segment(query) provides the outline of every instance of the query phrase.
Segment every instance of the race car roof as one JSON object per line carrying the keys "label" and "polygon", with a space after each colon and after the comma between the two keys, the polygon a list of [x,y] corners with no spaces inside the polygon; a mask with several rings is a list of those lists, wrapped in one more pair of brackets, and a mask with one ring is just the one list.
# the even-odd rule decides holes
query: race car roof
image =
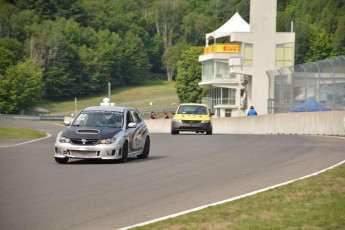
{"label": "race car roof", "polygon": [[124,112],[126,108],[127,109],[128,109],[127,107],[115,106],[90,106],[92,107],[88,107],[83,110],[84,111],[109,111]]}

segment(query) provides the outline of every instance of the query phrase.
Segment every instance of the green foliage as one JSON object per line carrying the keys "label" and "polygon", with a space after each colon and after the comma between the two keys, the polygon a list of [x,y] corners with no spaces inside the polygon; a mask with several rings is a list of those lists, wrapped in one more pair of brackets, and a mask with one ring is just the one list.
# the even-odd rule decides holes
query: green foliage
{"label": "green foliage", "polygon": [[27,10],[23,10],[19,9],[13,5],[5,3],[0,1],[0,26],[1,30],[0,34],[0,38],[12,38],[22,42],[29,36],[30,27],[38,21],[38,18],[34,11]]}
{"label": "green foliage", "polygon": [[207,15],[198,13],[196,12],[191,12],[183,18],[183,22],[182,26],[183,36],[184,40],[189,44],[201,46],[205,44],[205,35],[216,28],[213,27],[214,23],[215,25],[215,21],[213,18],[209,18]]}
{"label": "green foliage", "polygon": [[14,53],[9,50],[5,49],[5,48],[0,46],[0,74],[4,74],[5,70],[11,65],[14,64],[14,58],[15,60]]}
{"label": "green foliage", "polygon": [[164,46],[162,37],[158,34],[157,34],[151,39],[150,39],[146,45],[148,51],[148,55],[149,61],[151,64],[151,71],[155,73],[158,73],[162,71],[163,69],[162,58],[161,58],[164,52]]}
{"label": "green foliage", "polygon": [[[106,92],[108,82],[117,87],[133,84],[152,76],[166,72],[168,80],[175,80],[177,72],[177,63],[184,46],[203,46],[205,42],[205,34],[213,31],[226,22],[235,12],[239,12],[244,19],[249,22],[249,0],[97,0],[65,0],[61,1],[47,0],[22,0],[10,1],[0,0],[0,75],[6,75],[6,70],[16,65],[25,58],[30,57],[43,69],[44,99],[55,100],[68,99]],[[336,55],[343,55],[345,51],[345,0],[321,0],[311,1],[289,0],[278,0],[277,31],[290,31],[291,21],[294,21],[296,36],[296,63],[318,60]],[[190,98],[198,98],[199,93]]]}
{"label": "green foliage", "polygon": [[41,20],[54,20],[58,17],[70,18],[74,15],[79,14],[81,13],[82,9],[79,4],[80,0],[64,0],[60,1],[50,0],[16,0],[15,3],[17,7],[22,9],[29,10],[34,10]]}
{"label": "green foliage", "polygon": [[25,57],[25,53],[24,53],[22,44],[18,41],[14,39],[6,38],[0,38],[0,75],[5,73],[6,69],[12,65],[16,64],[17,62],[21,60]]}
{"label": "green foliage", "polygon": [[124,83],[127,84],[133,83],[142,80],[147,73],[150,68],[149,59],[146,51],[142,39],[132,32],[128,32],[125,37],[123,45],[123,61],[121,65],[123,76],[124,74]]}
{"label": "green foliage", "polygon": [[317,25],[315,25],[315,24],[310,26],[310,30],[312,35],[310,41],[311,45],[309,50],[306,55],[305,59],[308,63],[309,62],[316,60],[321,60],[333,55],[334,43],[334,38],[332,34],[328,33],[325,29],[321,28]]}
{"label": "green foliage", "polygon": [[108,30],[100,30],[97,35],[97,46],[95,47],[95,51],[96,71],[94,76],[92,76],[92,84],[95,84],[95,88],[96,92],[100,92],[107,84],[109,82],[122,82],[123,80],[120,72],[121,60],[123,52],[123,41],[120,36],[116,33]]}
{"label": "green foliage", "polygon": [[182,52],[180,60],[178,62],[178,72],[176,80],[176,88],[178,97],[181,103],[192,102],[200,102],[204,94],[204,89],[200,88],[198,84],[201,80],[201,68],[200,64],[198,60],[199,55],[203,53],[203,47],[192,47],[188,50]]}
{"label": "green foliage", "polygon": [[43,93],[42,88],[42,69],[38,67],[34,61],[30,59],[28,59],[15,65],[10,66],[6,71],[5,75],[0,75],[0,109],[1,113],[18,113],[22,109],[31,107],[36,105],[36,103],[40,100]]}
{"label": "green foliage", "polygon": [[296,33],[296,64],[303,63],[309,61],[315,61],[336,55],[344,55],[344,48],[345,35],[343,27],[345,23],[344,19],[345,13],[345,1],[341,0],[328,0],[308,1],[291,0],[287,1],[278,1],[277,31],[290,31],[291,21],[294,21],[294,30]]}
{"label": "green foliage", "polygon": [[183,17],[186,11],[186,1],[172,0],[161,0],[159,1],[155,1],[154,9],[156,12],[156,20],[157,33],[163,37],[164,45],[165,50],[174,44],[178,42],[180,35],[181,30],[180,27],[181,26]]}
{"label": "green foliage", "polygon": [[[10,56],[7,57],[9,58],[1,57],[3,55],[0,55],[0,57],[4,63],[6,62],[12,64],[14,64],[21,60],[25,57],[25,53],[22,45],[18,40],[9,38],[2,38],[4,39],[0,39],[0,48],[2,48],[3,52]],[[5,65],[0,64],[1,67],[0,68],[5,68]]]}
{"label": "green foliage", "polygon": [[335,46],[335,53],[338,55],[345,54],[345,15],[339,18],[338,27],[335,33],[335,40],[334,38]]}
{"label": "green foliage", "polygon": [[163,64],[164,66],[167,70],[168,76],[168,80],[171,81],[174,79],[174,75],[176,70],[177,70],[178,61],[180,60],[181,53],[188,48],[188,44],[184,42],[181,42],[177,44],[173,46],[172,46],[165,50],[163,57]]}

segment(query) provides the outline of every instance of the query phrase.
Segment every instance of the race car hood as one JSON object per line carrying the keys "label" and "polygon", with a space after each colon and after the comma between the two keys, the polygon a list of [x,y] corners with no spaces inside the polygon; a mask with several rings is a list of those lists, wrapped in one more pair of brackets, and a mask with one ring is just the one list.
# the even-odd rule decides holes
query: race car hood
{"label": "race car hood", "polygon": [[211,120],[210,116],[206,115],[190,114],[176,114],[173,119],[186,120],[200,121],[207,120]]}
{"label": "race car hood", "polygon": [[90,127],[86,128],[75,126],[76,127],[72,126],[62,132],[62,136],[67,137],[65,138],[80,139],[104,139],[111,138],[121,131],[121,128],[100,127]]}

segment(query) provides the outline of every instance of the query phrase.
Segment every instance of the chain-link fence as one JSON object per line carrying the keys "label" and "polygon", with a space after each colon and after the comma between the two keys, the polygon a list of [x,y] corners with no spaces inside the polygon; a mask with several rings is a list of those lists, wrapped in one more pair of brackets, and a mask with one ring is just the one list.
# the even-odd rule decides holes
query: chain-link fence
{"label": "chain-link fence", "polygon": [[332,110],[345,110],[345,56],[339,56],[337,57],[314,62],[297,65],[290,67],[282,67],[278,69],[266,71],[269,78],[269,88],[268,113],[282,113],[289,112],[293,108],[304,103],[309,99],[313,99],[322,105]]}

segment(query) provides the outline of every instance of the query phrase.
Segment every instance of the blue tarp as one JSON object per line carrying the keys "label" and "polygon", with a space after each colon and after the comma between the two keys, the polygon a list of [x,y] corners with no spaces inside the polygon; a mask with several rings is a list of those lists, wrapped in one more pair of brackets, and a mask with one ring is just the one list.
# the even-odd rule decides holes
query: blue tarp
{"label": "blue tarp", "polygon": [[314,99],[308,99],[306,102],[295,107],[290,109],[289,112],[308,112],[325,111],[330,111],[332,110],[328,108],[319,103]]}

